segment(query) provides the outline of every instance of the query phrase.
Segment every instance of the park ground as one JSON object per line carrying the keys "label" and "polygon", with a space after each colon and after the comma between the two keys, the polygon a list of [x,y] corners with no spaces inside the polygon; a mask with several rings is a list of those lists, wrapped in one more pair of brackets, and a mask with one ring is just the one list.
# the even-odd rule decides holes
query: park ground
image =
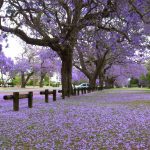
{"label": "park ground", "polygon": [[[58,95],[56,103],[52,101],[52,97],[50,95],[49,103],[44,103],[44,97],[39,95],[40,89],[34,91],[34,95],[33,108],[27,108],[27,100],[25,99],[20,100],[20,108],[19,112],[12,111],[12,100],[4,101],[2,96],[7,93],[11,93],[13,89],[0,89],[0,150],[71,150],[150,150],[150,90],[142,88],[135,88],[133,89],[117,89],[98,91],[78,96],[73,96],[64,100],[62,100],[60,95]],[[32,88],[20,92],[24,92],[32,90]]]}

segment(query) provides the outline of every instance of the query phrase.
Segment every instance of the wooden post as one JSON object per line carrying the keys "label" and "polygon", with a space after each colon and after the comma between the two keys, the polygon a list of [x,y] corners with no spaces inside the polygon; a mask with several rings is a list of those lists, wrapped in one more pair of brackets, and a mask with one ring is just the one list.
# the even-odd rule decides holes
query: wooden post
{"label": "wooden post", "polygon": [[84,88],[84,94],[86,94],[86,88]]}
{"label": "wooden post", "polygon": [[69,90],[67,90],[67,97],[70,97]]}
{"label": "wooden post", "polygon": [[58,93],[62,93],[62,99],[65,99],[65,96],[63,90],[58,90]]}
{"label": "wooden post", "polygon": [[79,96],[80,93],[80,89],[78,87],[77,92]]}
{"label": "wooden post", "polygon": [[84,93],[83,89],[84,90],[82,87],[81,91],[82,95]]}
{"label": "wooden post", "polygon": [[91,91],[91,87],[88,88],[88,93],[92,92]]}
{"label": "wooden post", "polygon": [[33,92],[29,92],[28,95],[28,107],[31,108],[33,107],[32,103],[33,105]]}
{"label": "wooden post", "polygon": [[92,92],[96,91],[95,90],[94,86],[93,88],[92,86]]}
{"label": "wooden post", "polygon": [[89,93],[89,86],[87,89],[87,93]]}
{"label": "wooden post", "polygon": [[74,94],[76,97],[76,88],[74,88]]}
{"label": "wooden post", "polygon": [[93,93],[95,89],[93,88],[95,87],[92,87],[92,91]]}
{"label": "wooden post", "polygon": [[74,90],[75,89],[71,88],[71,94],[74,95]]}
{"label": "wooden post", "polygon": [[65,99],[65,94],[63,90],[62,91],[62,99]]}
{"label": "wooden post", "polygon": [[53,101],[56,101],[56,90],[53,90]]}
{"label": "wooden post", "polygon": [[19,92],[14,92],[13,95],[13,110],[15,111],[19,111]]}
{"label": "wooden post", "polygon": [[49,95],[49,90],[47,88],[45,91],[45,102],[48,103],[49,102],[48,93]]}

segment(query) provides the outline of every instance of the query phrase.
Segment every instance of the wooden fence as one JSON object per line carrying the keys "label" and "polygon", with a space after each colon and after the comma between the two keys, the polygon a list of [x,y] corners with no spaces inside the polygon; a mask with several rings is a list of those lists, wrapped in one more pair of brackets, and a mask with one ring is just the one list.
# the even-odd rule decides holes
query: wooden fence
{"label": "wooden fence", "polygon": [[[13,95],[6,95],[2,98],[5,100],[13,100],[13,110],[15,111],[19,111],[19,100],[21,99],[28,98],[28,107],[31,108],[33,107],[33,92],[28,92],[28,94],[19,94],[19,92],[13,92]],[[49,95],[53,95],[53,101],[56,101],[57,93],[58,91],[58,93],[62,93],[62,99],[65,99],[65,95],[63,90],[61,90],[55,91],[57,90],[49,91],[47,88],[45,91],[41,91],[40,94],[40,95],[44,95],[45,97],[45,102],[48,103],[49,101]],[[77,88],[73,89],[73,94],[74,96],[82,94],[84,94],[92,92],[96,90],[101,90],[101,88],[99,87],[95,87],[97,88],[84,88],[78,89],[80,88],[76,89]]]}
{"label": "wooden fence", "polygon": [[48,103],[49,101],[49,95],[53,95],[53,101],[56,101],[56,90],[50,91],[47,89],[45,91],[41,91],[40,94],[41,95],[45,95],[45,102]]}
{"label": "wooden fence", "polygon": [[13,100],[13,110],[15,111],[19,111],[19,99],[29,98],[28,99],[28,107],[31,108],[32,108],[33,100],[33,92],[29,92],[28,94],[19,94],[19,92],[14,92],[13,95],[6,95],[3,97],[5,101],[6,100]]}

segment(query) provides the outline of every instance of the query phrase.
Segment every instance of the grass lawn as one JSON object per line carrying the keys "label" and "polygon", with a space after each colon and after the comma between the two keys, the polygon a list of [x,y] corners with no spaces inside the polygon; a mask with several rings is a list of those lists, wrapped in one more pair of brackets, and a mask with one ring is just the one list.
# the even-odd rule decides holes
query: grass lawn
{"label": "grass lawn", "polygon": [[123,88],[113,88],[110,90],[118,90],[116,91],[121,90],[126,90],[133,91],[131,90],[142,91],[148,91],[146,90],[150,91],[150,88],[145,87],[141,88],[137,87],[133,87],[129,88],[125,87]]}

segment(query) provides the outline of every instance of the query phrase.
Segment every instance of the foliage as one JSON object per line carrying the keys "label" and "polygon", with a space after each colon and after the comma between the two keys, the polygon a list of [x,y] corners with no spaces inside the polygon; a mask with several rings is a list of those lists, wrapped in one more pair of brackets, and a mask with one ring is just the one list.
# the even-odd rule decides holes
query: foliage
{"label": "foliage", "polygon": [[[127,53],[132,57],[132,55],[135,49],[140,51],[142,53],[149,46],[145,38],[149,33],[149,27],[150,19],[149,4],[149,0],[143,0],[145,1],[137,0],[93,0],[69,0],[61,1],[63,0],[48,1],[42,0],[38,1],[26,0],[11,0],[7,1],[1,1],[0,6],[0,19],[0,29],[5,32],[15,34],[27,43],[29,44],[41,46],[48,47],[57,53],[60,58],[62,62],[61,76],[62,80],[62,87],[65,92],[68,91],[70,95],[71,91],[71,84],[72,62],[73,54],[75,47],[78,42],[79,37],[82,37],[83,32],[87,29],[95,29],[100,37],[107,43],[105,44],[110,46],[112,51],[121,48],[126,49]],[[94,36],[94,41],[98,42],[97,41],[98,36]],[[111,38],[105,41],[105,37]],[[106,31],[105,35],[103,35],[103,31]],[[98,74],[96,72],[95,76]],[[81,46],[84,48],[84,45]]]}
{"label": "foliage", "polygon": [[14,85],[21,85],[21,80],[20,76],[16,75],[13,79],[12,81]]}

